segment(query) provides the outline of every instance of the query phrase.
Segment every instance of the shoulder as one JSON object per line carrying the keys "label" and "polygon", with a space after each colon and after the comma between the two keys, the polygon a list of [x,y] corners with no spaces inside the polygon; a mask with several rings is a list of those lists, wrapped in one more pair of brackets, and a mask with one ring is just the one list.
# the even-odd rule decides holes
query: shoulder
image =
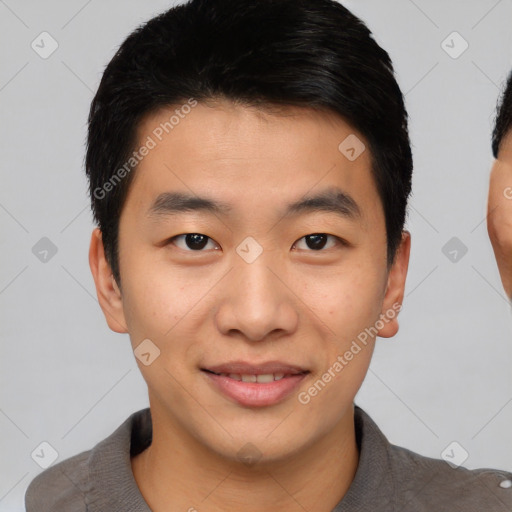
{"label": "shoulder", "polygon": [[418,511],[436,510],[441,511],[461,511],[468,512],[485,510],[487,512],[512,512],[512,473],[508,471],[488,468],[468,469],[461,466],[453,466],[444,460],[424,456],[405,448],[390,444],[388,452],[390,469],[394,473],[395,493],[398,503],[408,503],[411,510]]}
{"label": "shoulder", "polygon": [[36,476],[30,483],[25,494],[25,500],[26,512],[83,512],[87,511],[85,496],[87,490],[88,472],[88,460],[91,449],[71,457],[52,466]]}
{"label": "shoulder", "polygon": [[[510,471],[489,468],[469,469],[454,464],[457,458],[457,449],[445,451],[441,458],[428,457],[391,443],[368,414],[356,405],[355,413],[356,438],[360,447],[360,459],[353,486],[352,493],[347,493],[346,503],[358,510],[374,510],[399,512],[512,512],[512,475]],[[339,510],[352,510],[346,507]],[[360,507],[362,500],[365,506]]]}
{"label": "shoulder", "polygon": [[121,505],[118,510],[126,510],[134,503],[144,504],[143,500],[134,481],[130,460],[131,455],[140,452],[152,441],[152,427],[150,409],[146,408],[132,414],[108,436],[89,450],[81,452],[50,467],[35,477],[30,483],[25,493],[25,502],[26,512],[83,512],[95,510],[113,510],[114,506]]}

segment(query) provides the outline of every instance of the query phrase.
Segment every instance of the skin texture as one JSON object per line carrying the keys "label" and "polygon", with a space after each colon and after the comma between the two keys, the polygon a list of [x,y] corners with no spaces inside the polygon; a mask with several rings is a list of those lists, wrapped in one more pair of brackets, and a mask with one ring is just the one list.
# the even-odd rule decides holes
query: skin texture
{"label": "skin texture", "polygon": [[[308,389],[349,347],[359,334],[402,301],[409,259],[410,235],[405,230],[393,267],[387,269],[385,217],[371,173],[369,149],[351,162],[337,149],[341,141],[356,131],[337,116],[300,107],[269,113],[220,101],[207,105],[199,103],[140,163],[121,215],[119,237],[121,292],[110,273],[98,228],[92,232],[89,259],[101,307],[112,331],[129,334],[133,350],[147,337],[162,351],[149,367],[136,360],[147,384],[153,423],[153,445],[131,460],[135,479],[151,510],[245,511],[282,510],[293,511],[330,511],[342,498],[353,480],[359,457],[355,438],[353,400],[367,373],[375,343],[375,337],[305,406],[298,401],[297,393]],[[261,407],[244,407],[216,392],[200,368],[236,360],[259,362],[278,360],[310,370],[298,391],[276,405]],[[163,191],[187,192],[228,202],[234,210],[226,216],[192,212],[151,220],[145,215],[154,199]],[[335,185],[355,199],[361,211],[361,218],[349,219],[323,212],[282,217],[284,205]],[[249,265],[235,249],[249,235],[264,249],[260,256]],[[139,126],[140,142],[173,113],[173,108],[148,116]],[[184,236],[166,244],[166,239],[188,233],[200,233],[211,237],[202,253],[186,245]],[[249,467],[239,460],[236,453],[249,442],[262,454],[257,463]],[[314,233],[331,234],[321,252],[308,247],[304,237]],[[398,330],[397,315],[378,330],[381,337],[393,337]],[[336,236],[348,242],[348,247],[337,242]]]}
{"label": "skin texture", "polygon": [[512,131],[503,140],[498,156],[491,169],[488,202],[487,228],[498,266],[503,286],[508,297],[512,301]]}

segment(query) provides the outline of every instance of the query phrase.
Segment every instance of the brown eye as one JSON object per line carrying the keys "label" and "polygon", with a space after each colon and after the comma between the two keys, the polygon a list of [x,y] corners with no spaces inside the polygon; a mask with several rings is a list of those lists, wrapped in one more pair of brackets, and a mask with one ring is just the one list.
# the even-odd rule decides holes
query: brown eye
{"label": "brown eye", "polygon": [[320,251],[325,248],[330,237],[334,242],[326,248],[328,249],[336,246],[337,244],[342,243],[341,239],[333,235],[322,233],[313,233],[305,236],[298,241],[304,240],[306,244],[306,248],[315,251]]}
{"label": "brown eye", "polygon": [[188,233],[186,234],[178,235],[172,238],[169,242],[186,251],[193,252],[205,252],[201,250],[207,246],[209,241],[213,242],[214,241],[204,234],[196,233]]}

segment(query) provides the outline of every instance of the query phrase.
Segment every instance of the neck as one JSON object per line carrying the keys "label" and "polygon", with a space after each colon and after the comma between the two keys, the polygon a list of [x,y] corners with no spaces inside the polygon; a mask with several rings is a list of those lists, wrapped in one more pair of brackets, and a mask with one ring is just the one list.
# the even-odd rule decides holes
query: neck
{"label": "neck", "polygon": [[351,405],[335,428],[301,451],[278,461],[259,461],[252,465],[225,459],[202,445],[195,439],[183,439],[183,434],[162,421],[164,418],[152,412],[153,428],[153,438],[150,446],[132,459],[132,467],[135,479],[144,498],[153,512],[166,512],[172,510],[220,512],[234,512],[243,508],[245,512],[257,512],[284,508],[291,512],[309,510],[329,512],[340,502],[354,479],[359,459],[354,426],[354,409]]}

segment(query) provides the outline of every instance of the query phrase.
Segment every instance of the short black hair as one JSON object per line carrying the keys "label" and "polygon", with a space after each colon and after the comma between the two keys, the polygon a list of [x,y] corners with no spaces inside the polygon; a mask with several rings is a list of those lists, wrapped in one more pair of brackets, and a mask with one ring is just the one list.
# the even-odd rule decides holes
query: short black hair
{"label": "short black hair", "polygon": [[505,88],[498,101],[497,111],[495,124],[492,136],[492,150],[494,158],[498,158],[499,151],[503,140],[512,129],[512,72],[511,70]]}
{"label": "short black hair", "polygon": [[336,113],[364,136],[369,146],[373,175],[385,215],[388,266],[392,264],[402,236],[411,184],[413,163],[403,96],[395,78],[392,62],[387,52],[379,46],[365,24],[335,0],[191,0],[165,11],[136,28],[121,45],[106,67],[90,108],[85,164],[93,215],[101,231],[107,260],[119,287],[118,232],[120,215],[134,172],[122,173],[124,178],[113,184],[113,177],[129,159],[137,143],[137,128],[143,117],[162,108],[190,102],[223,99],[264,110],[272,106],[300,106]]}

